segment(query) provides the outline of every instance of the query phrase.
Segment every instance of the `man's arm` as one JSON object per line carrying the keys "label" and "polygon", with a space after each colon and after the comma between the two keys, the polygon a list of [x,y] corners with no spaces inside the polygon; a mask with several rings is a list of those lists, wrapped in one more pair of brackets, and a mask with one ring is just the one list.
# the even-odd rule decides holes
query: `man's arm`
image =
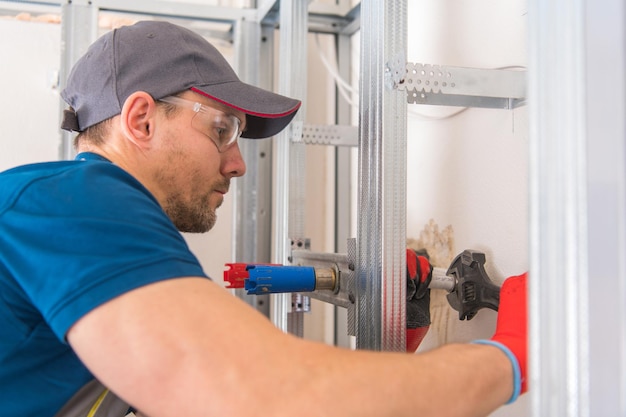
{"label": "man's arm", "polygon": [[198,278],[181,278],[151,284],[118,297],[95,309],[78,321],[68,332],[68,340],[83,362],[103,384],[150,417],[273,416],[309,415],[314,416],[477,416],[486,415],[507,401],[513,389],[513,376],[510,359],[497,347],[486,345],[448,345],[424,354],[353,351],[304,340],[282,332],[258,312],[211,281]]}

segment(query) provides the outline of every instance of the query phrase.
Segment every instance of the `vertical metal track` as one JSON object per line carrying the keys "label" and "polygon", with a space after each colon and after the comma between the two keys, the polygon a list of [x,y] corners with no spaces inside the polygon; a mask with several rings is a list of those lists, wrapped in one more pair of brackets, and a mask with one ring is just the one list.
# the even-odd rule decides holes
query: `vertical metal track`
{"label": "vertical metal track", "polygon": [[530,137],[530,242],[531,266],[529,287],[530,325],[530,379],[533,416],[626,416],[625,396],[626,320],[626,271],[624,257],[626,250],[626,176],[625,113],[624,2],[611,0],[588,2],[581,0],[533,0],[529,3],[530,33],[529,85]]}
{"label": "vertical metal track", "polygon": [[393,84],[406,62],[407,12],[406,1],[363,0],[361,8],[361,57],[360,110],[358,232],[357,237],[356,302],[357,313],[356,328],[357,348],[377,350],[405,351],[405,325],[406,321],[404,276],[405,272],[406,204],[406,97],[395,89]]}
{"label": "vertical metal track", "polygon": [[[62,3],[61,12],[61,33],[62,39],[61,46],[61,65],[59,77],[60,83],[60,91],[64,88],[69,74],[73,65],[86,51],[91,43],[92,43],[98,38],[98,15],[99,9],[93,5],[91,1],[66,1]],[[62,140],[59,155],[60,159],[72,159],[75,154],[72,143],[74,135],[70,132],[62,131]],[[62,120],[62,112],[67,106],[60,97],[61,102],[59,119]]]}
{"label": "vertical metal track", "polygon": [[586,101],[587,115],[587,197],[589,269],[589,374],[590,416],[626,416],[626,140],[626,19],[626,4],[621,0],[585,1],[585,11],[587,87]]}
{"label": "vertical metal track", "polygon": [[[536,5],[535,27],[531,25],[531,54],[529,58],[530,164],[530,260],[531,280],[529,286],[530,323],[531,381],[533,388],[533,408],[535,415],[586,416],[583,410],[588,409],[588,305],[586,297],[588,281],[587,256],[587,240],[585,218],[586,185],[584,175],[586,167],[584,148],[585,137],[583,19],[584,1],[557,1]],[[560,90],[552,87],[556,81]]]}
{"label": "vertical metal track", "polygon": [[[234,190],[233,255],[235,262],[253,262],[266,263],[271,261],[271,176],[272,146],[270,140],[240,140],[239,146],[247,167],[247,175],[234,180]],[[263,65],[260,58],[263,43],[260,23],[247,20],[240,20],[234,23],[234,42],[235,60],[234,65],[240,78],[247,83],[270,89],[272,85],[262,85],[260,73],[267,73],[273,57],[271,48],[265,48]],[[247,295],[244,289],[237,289],[236,295],[269,317],[269,295]]]}
{"label": "vertical metal track", "polygon": [[[304,104],[289,127],[279,134],[275,143],[276,153],[276,179],[274,237],[274,262],[287,265],[290,248],[290,238],[303,233],[303,230],[290,230],[291,227],[300,228],[302,214],[298,211],[305,209],[303,202],[296,201],[301,207],[291,207],[292,199],[290,192],[300,186],[302,192],[304,187],[300,184],[303,168],[294,164],[301,160],[302,145],[292,142],[301,140],[302,126],[305,114]],[[308,0],[292,0],[280,2],[280,49],[279,66],[280,72],[279,93],[304,100],[306,91],[307,46],[306,42],[308,31]],[[271,317],[274,324],[285,332],[289,330],[288,315],[291,305],[291,294],[278,294],[272,296]],[[293,319],[299,320],[302,318],[295,317]]]}
{"label": "vertical metal track", "polygon": [[[347,240],[354,236],[351,229],[354,210],[352,203],[352,174],[353,170],[352,157],[352,149],[347,147],[336,147],[335,153],[335,253],[347,253]],[[336,57],[340,76],[345,80],[350,80],[351,63],[352,59],[351,46],[351,35],[337,34],[336,39]],[[347,347],[351,345],[349,336],[347,310],[340,307],[335,307],[335,328],[334,343],[339,346]],[[352,121],[352,106],[344,100],[339,92],[336,92],[336,107],[337,111],[336,124],[341,125],[350,125]]]}

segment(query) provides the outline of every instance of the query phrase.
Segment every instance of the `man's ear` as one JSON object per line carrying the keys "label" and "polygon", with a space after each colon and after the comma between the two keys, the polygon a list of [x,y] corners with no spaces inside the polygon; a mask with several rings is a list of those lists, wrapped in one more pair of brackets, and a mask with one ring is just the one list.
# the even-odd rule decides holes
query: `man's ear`
{"label": "man's ear", "polygon": [[143,149],[148,145],[154,134],[154,127],[156,111],[156,104],[153,98],[147,92],[139,91],[130,95],[124,103],[120,117],[121,128],[126,138],[130,140]]}

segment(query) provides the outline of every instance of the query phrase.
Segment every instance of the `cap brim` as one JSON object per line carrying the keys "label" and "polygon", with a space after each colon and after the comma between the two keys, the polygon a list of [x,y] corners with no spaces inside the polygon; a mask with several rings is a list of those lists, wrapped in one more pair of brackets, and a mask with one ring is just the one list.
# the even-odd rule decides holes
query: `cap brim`
{"label": "cap brim", "polygon": [[281,131],[291,122],[301,105],[301,101],[284,96],[238,81],[200,86],[194,86],[191,90],[208,97],[227,106],[243,112],[247,115],[246,120],[246,128],[241,137],[254,139],[267,138],[273,136]]}

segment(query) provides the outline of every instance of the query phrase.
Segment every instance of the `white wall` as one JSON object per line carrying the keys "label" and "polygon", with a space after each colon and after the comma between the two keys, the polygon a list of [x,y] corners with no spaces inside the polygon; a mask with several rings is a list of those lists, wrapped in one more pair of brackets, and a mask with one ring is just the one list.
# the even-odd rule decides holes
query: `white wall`
{"label": "white wall", "polygon": [[[432,219],[440,231],[449,226],[449,233],[441,236],[442,242],[450,242],[454,256],[467,248],[485,252],[487,257],[486,271],[498,285],[506,277],[524,272],[528,267],[528,115],[526,106],[514,110],[470,109],[454,117],[440,121],[424,121],[414,113],[439,116],[454,113],[459,108],[409,105],[408,129],[407,200],[407,237],[420,239],[420,233]],[[525,66],[527,61],[526,1],[521,0],[410,0],[409,5],[408,61],[412,62],[476,68],[498,68],[508,66]],[[440,293],[433,296],[433,328],[424,344],[427,349],[443,342],[464,341],[489,337],[494,331],[496,314],[490,310],[482,310],[473,320],[461,322]],[[522,416],[530,414],[528,398],[524,397],[515,404],[502,408],[493,416]],[[442,245],[434,250],[447,250],[448,246]],[[427,234],[422,237],[427,243],[430,239]]]}
{"label": "white wall", "polygon": [[23,163],[58,159],[61,136],[58,132],[59,120],[59,96],[55,86],[60,63],[60,25],[55,24],[7,20],[0,20],[0,89],[3,98],[0,109],[0,171]]}

